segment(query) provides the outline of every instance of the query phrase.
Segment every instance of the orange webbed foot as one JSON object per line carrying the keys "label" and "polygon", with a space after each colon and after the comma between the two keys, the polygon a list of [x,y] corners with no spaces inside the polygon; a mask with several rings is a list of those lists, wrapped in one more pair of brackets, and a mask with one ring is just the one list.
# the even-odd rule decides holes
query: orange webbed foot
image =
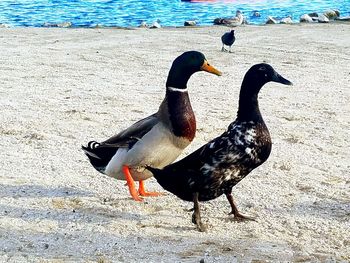
{"label": "orange webbed foot", "polygon": [[139,189],[138,191],[141,196],[150,197],[156,197],[164,195],[162,194],[164,193],[152,192],[148,192],[146,191],[144,186],[144,182],[142,180],[140,181],[139,182]]}
{"label": "orange webbed foot", "polygon": [[135,188],[135,184],[130,172],[129,167],[125,165],[124,165],[122,169],[126,179],[130,194],[135,201],[143,201],[143,200],[139,195]]}

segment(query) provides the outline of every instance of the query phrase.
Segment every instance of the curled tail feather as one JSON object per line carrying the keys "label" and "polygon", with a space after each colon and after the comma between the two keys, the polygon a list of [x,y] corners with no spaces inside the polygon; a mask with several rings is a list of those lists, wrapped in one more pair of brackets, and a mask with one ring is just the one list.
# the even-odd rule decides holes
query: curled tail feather
{"label": "curled tail feather", "polygon": [[82,149],[87,156],[89,158],[90,162],[96,170],[102,173],[104,173],[106,167],[118,149],[119,148],[104,147],[99,143],[95,141],[91,141],[86,145],[88,146],[82,146]]}
{"label": "curled tail feather", "polygon": [[92,157],[92,158],[101,159],[98,155],[94,154],[93,150],[101,144],[95,141],[90,141],[86,147],[84,146],[82,146],[82,149],[89,158]]}

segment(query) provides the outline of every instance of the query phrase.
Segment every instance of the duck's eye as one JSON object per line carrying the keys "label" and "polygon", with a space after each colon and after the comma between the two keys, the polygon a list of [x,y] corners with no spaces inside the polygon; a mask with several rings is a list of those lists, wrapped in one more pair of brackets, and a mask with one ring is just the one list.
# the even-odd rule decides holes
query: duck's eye
{"label": "duck's eye", "polygon": [[267,77],[268,75],[267,76],[266,72],[264,76]]}

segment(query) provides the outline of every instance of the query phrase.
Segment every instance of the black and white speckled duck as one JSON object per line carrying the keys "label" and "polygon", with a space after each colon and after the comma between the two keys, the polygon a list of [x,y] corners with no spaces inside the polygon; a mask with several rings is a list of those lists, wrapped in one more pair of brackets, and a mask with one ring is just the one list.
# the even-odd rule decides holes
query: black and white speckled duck
{"label": "black and white speckled duck", "polygon": [[[120,180],[126,180],[132,198],[137,201],[142,201],[141,196],[157,196],[158,193],[145,192],[143,181],[153,175],[145,167],[147,165],[160,168],[172,163],[191,142],[195,136],[196,128],[196,123],[195,116],[192,109],[187,89],[187,83],[192,74],[199,71],[206,71],[218,75],[222,74],[209,64],[202,53],[195,51],[190,51],[184,53],[175,59],[169,72],[166,84],[166,96],[156,113],[135,123],[125,130],[103,142],[90,141],[86,147],[82,145],[82,148],[96,170],[102,173]],[[134,180],[139,181],[139,191],[135,191]]]}
{"label": "black and white speckled duck", "polygon": [[195,223],[200,231],[205,231],[206,227],[202,223],[200,218],[199,201],[206,201],[214,199],[225,193],[232,209],[231,213],[237,219],[252,219],[239,213],[232,196],[232,188],[254,169],[266,161],[270,155],[271,147],[271,140],[270,136],[259,109],[258,102],[258,94],[263,85],[271,81],[278,82],[287,85],[292,85],[292,83],[277,73],[270,65],[262,63],[252,66],[245,75],[240,91],[239,106],[236,120],[230,124],[227,130],[220,136],[214,139],[183,159],[177,162],[167,166],[162,169],[157,169],[150,167],[146,167],[151,171],[158,182],[163,188],[184,200],[194,202],[194,211],[191,222]]}

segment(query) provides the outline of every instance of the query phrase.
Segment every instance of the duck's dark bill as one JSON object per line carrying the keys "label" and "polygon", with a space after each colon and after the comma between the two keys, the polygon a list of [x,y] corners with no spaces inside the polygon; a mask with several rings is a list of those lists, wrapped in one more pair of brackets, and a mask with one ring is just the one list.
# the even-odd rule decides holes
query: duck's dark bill
{"label": "duck's dark bill", "polygon": [[283,77],[277,73],[276,73],[273,79],[273,81],[287,85],[293,85],[292,82],[291,82]]}
{"label": "duck's dark bill", "polygon": [[205,60],[202,66],[201,65],[201,70],[206,71],[210,73],[212,73],[216,75],[221,76],[222,74],[222,73],[212,66]]}

